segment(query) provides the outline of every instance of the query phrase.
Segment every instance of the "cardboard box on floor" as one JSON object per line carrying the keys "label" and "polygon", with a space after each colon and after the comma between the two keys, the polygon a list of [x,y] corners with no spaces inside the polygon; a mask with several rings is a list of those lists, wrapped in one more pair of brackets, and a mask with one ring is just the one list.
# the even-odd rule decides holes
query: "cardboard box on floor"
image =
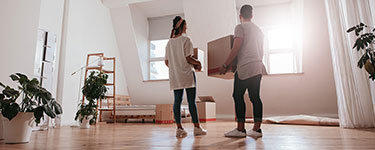
{"label": "cardboard box on floor", "polygon": [[215,121],[216,121],[216,104],[212,96],[199,96],[200,101],[197,102],[197,106],[199,118],[200,122]]}
{"label": "cardboard box on floor", "polygon": [[157,104],[156,106],[156,110],[155,123],[165,124],[174,123],[173,108],[173,104]]}
{"label": "cardboard box on floor", "polygon": [[225,62],[231,51],[232,45],[233,47],[233,42],[234,38],[233,35],[230,35],[208,42],[208,55],[208,76],[213,77],[225,79],[232,79],[234,78],[234,74],[235,73],[231,72],[232,68],[229,68],[228,72],[224,75],[219,75],[219,70]]}

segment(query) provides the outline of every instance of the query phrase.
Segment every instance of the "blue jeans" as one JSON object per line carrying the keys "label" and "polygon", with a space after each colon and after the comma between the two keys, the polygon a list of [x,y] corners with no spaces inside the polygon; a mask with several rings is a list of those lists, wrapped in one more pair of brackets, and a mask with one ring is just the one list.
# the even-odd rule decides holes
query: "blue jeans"
{"label": "blue jeans", "polygon": [[[189,111],[192,118],[193,123],[199,123],[198,115],[197,113],[197,109],[195,101],[196,95],[196,88],[188,88],[184,90],[186,90],[188,103]],[[181,123],[181,104],[183,99],[183,95],[184,89],[177,89],[179,90],[174,90],[174,104],[173,108],[175,121],[177,124]]]}

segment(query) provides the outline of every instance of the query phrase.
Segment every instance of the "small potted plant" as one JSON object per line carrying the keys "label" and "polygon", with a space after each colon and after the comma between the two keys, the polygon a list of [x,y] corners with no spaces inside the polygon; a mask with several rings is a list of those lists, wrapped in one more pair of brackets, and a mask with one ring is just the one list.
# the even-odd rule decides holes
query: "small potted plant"
{"label": "small potted plant", "polygon": [[[357,64],[358,67],[361,68],[365,67],[365,69],[369,74],[369,78],[373,80],[375,80],[375,51],[373,47],[375,46],[375,38],[374,31],[375,33],[375,28],[369,26],[363,23],[361,23],[348,29],[347,32],[349,33],[354,31],[357,38],[355,43],[354,44],[353,49],[355,49],[358,51],[363,50],[363,54],[359,60]],[[361,32],[365,31],[365,33]]]}
{"label": "small potted plant", "polygon": [[79,105],[79,109],[76,114],[75,119],[75,120],[79,119],[80,124],[80,128],[85,129],[89,128],[91,123],[92,124],[96,123],[97,115],[97,101],[104,98],[106,93],[107,93],[108,89],[105,85],[106,84],[107,84],[108,75],[102,72],[100,72],[92,71],[89,76],[85,81],[82,91],[83,94],[87,100],[87,103],[84,103]]}
{"label": "small potted plant", "polygon": [[[3,89],[2,93],[0,93],[0,104],[1,112],[3,117],[3,121],[4,135],[5,143],[24,143],[29,142],[33,126],[34,126],[36,121],[37,125],[46,113],[50,118],[55,118],[57,115],[62,114],[62,107],[55,100],[50,92],[44,88],[40,86],[39,82],[36,78],[30,79],[25,75],[20,73],[16,73],[9,76],[12,80],[19,83],[18,90],[14,89],[9,86],[7,86],[0,82],[0,85]],[[16,101],[19,99],[19,103]]]}

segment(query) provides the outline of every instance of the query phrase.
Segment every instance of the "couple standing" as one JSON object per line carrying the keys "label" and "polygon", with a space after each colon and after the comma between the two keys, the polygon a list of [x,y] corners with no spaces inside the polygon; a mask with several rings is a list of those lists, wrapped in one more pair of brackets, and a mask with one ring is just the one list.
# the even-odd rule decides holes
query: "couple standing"
{"label": "couple standing", "polygon": [[[262,119],[262,102],[259,95],[261,78],[263,74],[267,74],[262,60],[263,58],[263,33],[251,20],[253,16],[253,8],[249,5],[241,6],[240,15],[241,24],[237,25],[235,30],[233,46],[230,54],[220,69],[220,74],[225,74],[229,68],[232,61],[237,57],[237,69],[235,74],[233,96],[235,104],[237,123],[237,128],[224,134],[227,137],[244,137],[248,136],[257,137],[262,137],[261,125]],[[189,109],[195,127],[194,130],[194,135],[204,135],[208,132],[200,126],[195,102],[196,94],[196,81],[194,69],[201,70],[201,63],[193,57],[193,46],[190,38],[186,36],[187,22],[179,16],[176,16],[173,21],[173,27],[169,41],[166,47],[165,63],[169,68],[170,87],[174,92],[174,104],[173,108],[175,120],[177,127],[176,136],[181,137],[187,135],[187,133],[183,128],[181,122],[181,113],[180,109],[183,96],[184,89],[186,90]],[[252,129],[246,132],[245,127],[245,119],[246,105],[244,101],[244,94],[247,89],[248,91],[250,99],[253,105],[254,125]]]}

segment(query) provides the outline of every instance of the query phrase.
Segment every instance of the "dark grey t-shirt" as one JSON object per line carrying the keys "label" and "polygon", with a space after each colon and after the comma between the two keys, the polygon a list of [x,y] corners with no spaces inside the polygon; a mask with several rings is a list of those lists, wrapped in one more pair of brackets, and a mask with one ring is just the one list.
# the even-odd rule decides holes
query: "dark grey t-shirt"
{"label": "dark grey t-shirt", "polygon": [[251,22],[245,22],[236,26],[234,36],[236,38],[243,38],[243,42],[241,47],[237,56],[237,73],[239,77],[239,79],[244,80],[257,75],[262,74],[264,75],[267,74],[265,67],[263,63],[263,54],[264,40],[264,36],[262,32],[258,26]]}

